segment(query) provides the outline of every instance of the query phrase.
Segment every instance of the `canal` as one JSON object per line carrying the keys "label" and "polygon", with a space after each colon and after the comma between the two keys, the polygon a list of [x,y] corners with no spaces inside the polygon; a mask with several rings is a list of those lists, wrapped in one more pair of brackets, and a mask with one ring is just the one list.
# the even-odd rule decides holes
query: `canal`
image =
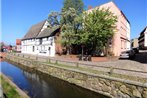
{"label": "canal", "polygon": [[11,78],[16,85],[24,91],[32,98],[108,98],[108,97],[95,93],[89,90],[84,89],[80,87],[66,82],[61,80],[42,73],[37,71],[31,70],[24,68],[20,67],[16,64],[11,64],[7,62],[1,62],[1,65],[0,65],[2,73]]}

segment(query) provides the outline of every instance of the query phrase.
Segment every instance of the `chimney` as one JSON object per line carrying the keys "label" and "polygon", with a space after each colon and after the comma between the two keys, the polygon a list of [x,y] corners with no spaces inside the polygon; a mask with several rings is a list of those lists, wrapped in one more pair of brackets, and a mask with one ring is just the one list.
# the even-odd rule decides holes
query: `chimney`
{"label": "chimney", "polygon": [[88,10],[92,9],[92,6],[88,6]]}

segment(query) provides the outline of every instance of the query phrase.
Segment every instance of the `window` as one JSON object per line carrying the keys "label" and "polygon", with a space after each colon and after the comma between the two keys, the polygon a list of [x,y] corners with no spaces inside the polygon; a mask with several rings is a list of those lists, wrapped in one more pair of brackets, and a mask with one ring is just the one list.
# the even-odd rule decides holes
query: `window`
{"label": "window", "polygon": [[48,47],[49,54],[50,56],[51,48],[51,47]]}
{"label": "window", "polygon": [[123,40],[121,40],[121,49],[123,49]]}
{"label": "window", "polygon": [[49,42],[50,38],[50,37],[48,37],[47,39]]}
{"label": "window", "polygon": [[39,44],[42,44],[42,37],[39,41]]}
{"label": "window", "polygon": [[35,48],[33,45],[32,50],[34,53]]}

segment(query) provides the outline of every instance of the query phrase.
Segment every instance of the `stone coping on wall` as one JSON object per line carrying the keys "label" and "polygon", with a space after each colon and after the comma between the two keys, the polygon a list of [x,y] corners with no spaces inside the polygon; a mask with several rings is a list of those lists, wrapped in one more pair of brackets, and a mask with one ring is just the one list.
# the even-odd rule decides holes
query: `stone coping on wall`
{"label": "stone coping on wall", "polygon": [[143,83],[129,80],[117,78],[108,76],[109,75],[100,75],[92,73],[86,72],[87,71],[82,71],[74,69],[67,68],[59,66],[57,66],[50,64],[43,63],[44,65],[48,65],[53,67],[60,68],[67,70],[68,70],[80,73],[92,76],[101,78],[110,80],[115,81],[116,81],[129,84],[137,86],[144,87],[146,88],[147,87],[147,83]]}

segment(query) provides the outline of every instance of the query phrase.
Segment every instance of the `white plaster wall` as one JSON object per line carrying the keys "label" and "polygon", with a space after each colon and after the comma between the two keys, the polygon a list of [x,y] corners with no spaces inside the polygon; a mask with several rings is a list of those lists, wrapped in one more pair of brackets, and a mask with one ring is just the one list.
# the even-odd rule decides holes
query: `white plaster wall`
{"label": "white plaster wall", "polygon": [[46,21],[44,25],[41,30],[42,31],[46,28],[48,28],[46,27],[50,24]]}
{"label": "white plaster wall", "polygon": [[[36,54],[35,49],[36,51],[35,46],[35,39],[28,39],[30,40],[25,40],[21,42],[22,46],[21,52],[24,53],[32,54]],[[34,47],[34,52],[33,49],[33,45]]]}
{"label": "white plaster wall", "polygon": [[129,41],[127,41],[127,50],[130,50],[131,48],[130,35],[131,31],[130,33],[130,25],[127,21],[127,37]]}
{"label": "white plaster wall", "polygon": [[[43,38],[42,41],[43,41],[41,45],[39,42],[39,39],[27,40],[22,41],[21,44],[22,42],[22,47],[21,51],[22,53],[33,54],[45,56],[53,56],[51,57],[55,56],[55,46],[54,37],[50,37],[48,38]],[[33,45],[34,47],[34,52],[33,49]]]}
{"label": "white plaster wall", "polygon": [[[42,39],[43,41],[41,45],[38,45],[39,51],[38,55],[49,56],[53,57],[54,55],[55,57],[55,46],[54,37],[50,37],[48,38],[44,38]],[[43,53],[44,52],[46,53]]]}
{"label": "white plaster wall", "polygon": [[[147,47],[147,32],[145,32],[145,36],[144,43],[145,47]],[[146,29],[146,31],[147,31],[147,30]]]}
{"label": "white plaster wall", "polygon": [[20,52],[21,50],[21,45],[16,45],[16,51]]}

